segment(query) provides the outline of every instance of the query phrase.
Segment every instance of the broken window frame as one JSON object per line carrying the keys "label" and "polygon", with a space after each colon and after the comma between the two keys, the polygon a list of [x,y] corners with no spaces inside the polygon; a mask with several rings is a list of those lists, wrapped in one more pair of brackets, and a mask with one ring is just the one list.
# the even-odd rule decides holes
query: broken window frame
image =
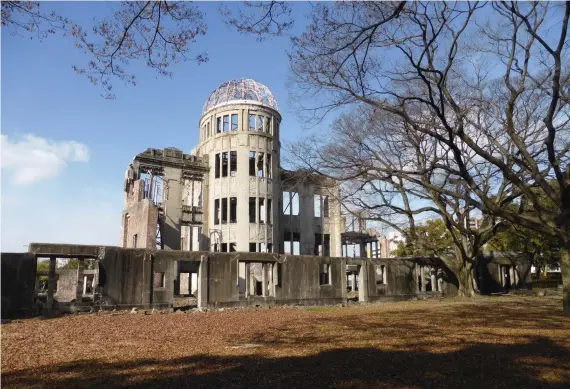
{"label": "broken window frame", "polygon": [[217,119],[216,133],[222,133],[222,117],[220,116],[218,116]]}
{"label": "broken window frame", "polygon": [[265,164],[265,176],[268,178],[272,178],[271,169],[271,155],[270,153],[266,153]]}
{"label": "broken window frame", "polygon": [[266,153],[260,152],[257,153],[256,170],[256,176],[261,178],[265,177],[264,166],[264,154]]}
{"label": "broken window frame", "polygon": [[248,131],[255,131],[256,129],[256,115],[250,113],[248,116]]}
{"label": "broken window frame", "polygon": [[267,199],[267,214],[266,221],[267,219],[267,224],[272,224],[271,219],[272,221],[272,199]]}
{"label": "broken window frame", "polygon": [[249,244],[249,252],[257,252],[257,243],[251,242]]}
{"label": "broken window frame", "polygon": [[298,192],[288,191],[282,191],[283,201],[283,215],[295,216],[299,216],[299,197]]}
{"label": "broken window frame", "polygon": [[329,196],[325,195],[323,195],[322,198],[323,204],[322,209],[323,207],[323,217],[327,218],[328,216],[329,218]]}
{"label": "broken window frame", "polygon": [[265,120],[265,131],[267,134],[271,134],[271,127],[272,117],[266,117]]}
{"label": "broken window frame", "polygon": [[232,114],[231,117],[230,123],[231,127],[231,131],[234,132],[238,131],[238,114]]}
{"label": "broken window frame", "polygon": [[264,130],[264,116],[262,115],[258,115],[256,125],[257,123],[256,130],[259,132],[263,132]]}

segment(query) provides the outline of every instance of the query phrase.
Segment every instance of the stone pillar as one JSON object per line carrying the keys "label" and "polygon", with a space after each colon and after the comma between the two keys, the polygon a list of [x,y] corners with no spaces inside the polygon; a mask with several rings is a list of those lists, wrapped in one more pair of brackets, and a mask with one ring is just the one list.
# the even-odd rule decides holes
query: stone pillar
{"label": "stone pillar", "polygon": [[351,284],[351,290],[352,292],[356,291],[356,274],[357,273],[353,272],[351,274],[352,279]]}
{"label": "stone pillar", "polygon": [[366,247],[366,243],[364,239],[362,239],[359,244],[360,253],[360,257],[362,258],[366,258],[367,256]]}
{"label": "stone pillar", "polygon": [[385,285],[387,285],[387,266],[385,265],[381,265],[382,273],[382,283]]}
{"label": "stone pillar", "polygon": [[85,274],[83,282],[83,293],[81,294],[85,295],[87,294],[88,278]]}
{"label": "stone pillar", "polygon": [[416,288],[416,293],[419,293],[420,291],[420,283],[419,278],[420,276],[419,271],[420,273],[419,266],[416,262],[414,269],[413,275],[414,277],[414,281]]}
{"label": "stone pillar", "polygon": [[432,292],[438,291],[437,290],[436,272],[435,269],[430,267],[431,281]]}
{"label": "stone pillar", "polygon": [[513,266],[513,286],[516,287],[517,287],[518,283],[519,280],[517,271],[515,266]]}
{"label": "stone pillar", "polygon": [[198,308],[207,308],[208,302],[208,278],[209,276],[208,271],[209,259],[207,255],[202,255],[199,267],[198,278],[198,296],[197,300]]}
{"label": "stone pillar", "polygon": [[84,258],[78,258],[77,279],[76,284],[76,288],[75,299],[76,305],[82,305],[83,301],[82,296],[83,296],[84,286],[85,285],[84,280]]}
{"label": "stone pillar", "polygon": [[368,300],[368,264],[366,260],[362,261],[362,266],[360,266],[359,277],[359,302],[367,302]]}
{"label": "stone pillar", "polygon": [[442,272],[438,269],[438,273],[439,273],[437,278],[438,290],[439,292],[443,292],[443,279],[441,275]]}
{"label": "stone pillar", "polygon": [[250,282],[251,284],[250,275],[250,263],[246,262],[245,265],[244,277],[245,281],[245,290],[244,294],[246,298],[249,297],[250,293]]}
{"label": "stone pillar", "polygon": [[47,301],[46,299],[47,310],[50,311],[53,309],[54,297],[56,285],[56,257],[49,257],[49,266],[47,292]]}
{"label": "stone pillar", "polygon": [[262,295],[263,297],[267,297],[267,288],[268,284],[267,279],[267,263],[262,263]]}
{"label": "stone pillar", "polygon": [[340,276],[341,282],[341,291],[343,303],[346,304],[347,300],[347,284],[346,265],[346,261],[345,259],[341,259],[340,261],[341,277]]}
{"label": "stone pillar", "polygon": [[420,268],[421,286],[421,292],[425,293],[426,291],[426,283],[425,270],[425,266],[421,265],[420,264]]}

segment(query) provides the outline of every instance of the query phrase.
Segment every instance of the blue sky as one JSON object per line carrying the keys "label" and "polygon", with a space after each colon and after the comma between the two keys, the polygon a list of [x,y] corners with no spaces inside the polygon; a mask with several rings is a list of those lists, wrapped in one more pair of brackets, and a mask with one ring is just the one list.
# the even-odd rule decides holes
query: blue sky
{"label": "blue sky", "polygon": [[[288,40],[284,38],[257,42],[255,37],[240,35],[222,23],[217,8],[220,3],[198,3],[205,14],[209,32],[196,43],[196,54],[206,49],[210,62],[199,65],[191,61],[175,65],[173,78],[160,77],[150,69],[136,65],[137,86],[124,86],[119,82],[113,82],[116,100],[106,100],[100,96],[100,89],[72,70],[72,65],[84,65],[90,59],[74,47],[72,38],[51,36],[41,42],[2,31],[1,61],[2,199],[1,251],[26,251],[29,242],[61,242],[85,244],[118,245],[123,198],[122,188],[125,168],[135,155],[149,147],[158,148],[173,146],[188,152],[196,145],[198,138],[198,122],[203,104],[211,92],[224,81],[236,78],[252,78],[268,86],[277,98],[283,118],[281,142],[294,140],[302,135],[302,124],[288,101],[287,78],[290,72],[287,57]],[[109,14],[113,3],[42,3],[88,28],[94,20]],[[296,3],[296,32],[303,27],[303,15],[308,9],[306,4]]]}

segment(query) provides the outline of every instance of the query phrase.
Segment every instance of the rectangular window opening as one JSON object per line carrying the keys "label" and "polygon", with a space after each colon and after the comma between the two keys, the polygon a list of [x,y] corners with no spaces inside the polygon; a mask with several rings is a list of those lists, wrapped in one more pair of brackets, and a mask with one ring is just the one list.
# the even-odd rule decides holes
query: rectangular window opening
{"label": "rectangular window opening", "polygon": [[265,120],[265,132],[269,134],[270,134],[271,130],[271,122],[272,118],[270,117],[266,117]]}
{"label": "rectangular window opening", "polygon": [[228,252],[228,244],[226,243],[221,243],[221,252]]}
{"label": "rectangular window opening", "polygon": [[259,209],[258,213],[260,218],[260,223],[265,223],[266,216],[266,212],[264,198],[259,198]]}
{"label": "rectangular window opening", "polygon": [[237,221],[237,198],[235,197],[231,197],[230,200],[230,223],[236,223]]}
{"label": "rectangular window opening", "polygon": [[257,131],[262,132],[264,131],[264,116],[259,115],[258,117],[257,126]]}
{"label": "rectangular window opening", "polygon": [[256,201],[255,197],[250,197],[249,200],[249,222],[251,223],[255,223],[256,221]]}
{"label": "rectangular window opening", "polygon": [[220,224],[220,218],[219,220],[220,212],[220,201],[219,199],[215,199],[214,202],[214,224]]}
{"label": "rectangular window opening", "polygon": [[226,224],[228,220],[227,219],[228,213],[227,215],[228,207],[228,199],[226,198],[222,198],[221,215],[222,224]]}
{"label": "rectangular window opening", "polygon": [[237,151],[231,151],[230,154],[230,176],[234,177],[236,176],[237,168]]}
{"label": "rectangular window opening", "polygon": [[257,250],[257,244],[255,243],[249,243],[249,252],[256,252]]}
{"label": "rectangular window opening", "polygon": [[238,115],[236,114],[232,114],[231,117],[231,131],[235,132],[236,131],[238,130]]}
{"label": "rectangular window opening", "polygon": [[259,151],[257,160],[257,164],[256,171],[257,169],[256,175],[259,177],[264,177],[264,171],[263,167],[264,153],[260,152]]}
{"label": "rectangular window opening", "polygon": [[237,244],[235,243],[230,243],[229,246],[230,244],[229,248],[230,246],[230,252],[236,252]]}
{"label": "rectangular window opening", "polygon": [[300,255],[300,233],[293,233],[293,249],[292,254],[295,255]]}
{"label": "rectangular window opening", "polygon": [[218,153],[219,154],[215,154],[215,178],[219,178],[220,176],[220,154]]}
{"label": "rectangular window opening", "polygon": [[222,155],[222,163],[221,161],[222,166],[221,169],[222,173],[222,177],[226,177],[228,176],[229,162],[229,153],[227,152],[223,152]]}
{"label": "rectangular window opening", "polygon": [[255,129],[256,115],[253,114],[249,114],[249,121],[248,130],[251,131],[255,131]]}
{"label": "rectangular window opening", "polygon": [[323,216],[325,217],[329,217],[329,196],[323,196]]}
{"label": "rectangular window opening", "polygon": [[330,285],[330,264],[320,264],[319,267],[319,284],[322,285]]}
{"label": "rectangular window opening", "polygon": [[217,124],[216,131],[217,133],[221,133],[222,131],[222,117],[217,117]]}
{"label": "rectangular window opening", "polygon": [[270,224],[271,224],[272,205],[272,200],[270,199],[268,199],[267,202],[267,223]]}
{"label": "rectangular window opening", "polygon": [[252,151],[250,151],[249,154],[249,175],[251,176],[255,176],[256,174],[255,166],[256,156],[256,152]]}
{"label": "rectangular window opening", "polygon": [[224,115],[223,118],[223,132],[229,132],[229,115]]}
{"label": "rectangular window opening", "polygon": [[154,272],[153,277],[153,287],[156,288],[164,288],[165,286],[165,273],[163,272]]}
{"label": "rectangular window opening", "polygon": [[138,236],[139,235],[135,234],[133,236],[133,243],[132,247],[135,248],[137,248],[137,244]]}
{"label": "rectangular window opening", "polygon": [[320,194],[315,194],[314,197],[314,216],[317,217],[321,217],[321,212],[322,206],[321,204],[322,198]]}
{"label": "rectangular window opening", "polygon": [[266,160],[265,173],[266,177],[270,178],[272,177],[271,170],[271,154],[268,153],[266,156]]}

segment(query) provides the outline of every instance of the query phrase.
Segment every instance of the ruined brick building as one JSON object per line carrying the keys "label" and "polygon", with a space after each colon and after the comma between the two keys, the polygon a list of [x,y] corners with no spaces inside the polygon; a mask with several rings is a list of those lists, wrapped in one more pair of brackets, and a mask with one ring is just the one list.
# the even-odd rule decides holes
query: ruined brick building
{"label": "ruined brick building", "polygon": [[250,79],[228,81],[219,87],[206,100],[199,123],[199,143],[191,155],[175,148],[149,149],[137,155],[127,169],[125,177],[125,208],[122,220],[121,245],[125,248],[139,248],[196,251],[227,252],[268,252],[312,255],[341,256],[341,235],[344,231],[344,220],[341,216],[337,184],[333,181],[302,172],[283,171],[280,166],[280,127],[282,119],[274,96],[266,86]]}

